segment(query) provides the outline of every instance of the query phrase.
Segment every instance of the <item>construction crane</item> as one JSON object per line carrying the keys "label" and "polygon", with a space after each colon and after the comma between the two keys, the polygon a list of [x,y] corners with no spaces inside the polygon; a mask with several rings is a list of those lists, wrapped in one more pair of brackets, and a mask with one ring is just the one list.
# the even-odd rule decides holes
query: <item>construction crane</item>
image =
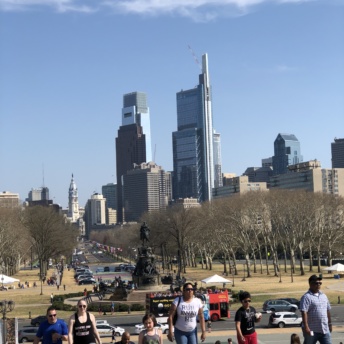
{"label": "construction crane", "polygon": [[188,45],[188,48],[192,55],[196,63],[200,70],[202,70],[201,64],[199,62],[197,57],[195,53],[191,47],[192,46]]}

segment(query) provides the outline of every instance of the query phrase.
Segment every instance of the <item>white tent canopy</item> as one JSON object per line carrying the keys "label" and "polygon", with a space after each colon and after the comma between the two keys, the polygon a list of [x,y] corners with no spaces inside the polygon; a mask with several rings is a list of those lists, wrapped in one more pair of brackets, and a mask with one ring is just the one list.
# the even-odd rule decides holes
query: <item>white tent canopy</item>
{"label": "white tent canopy", "polygon": [[0,284],[11,284],[15,282],[19,282],[19,280],[5,275],[4,274],[0,274]]}
{"label": "white tent canopy", "polygon": [[323,269],[323,270],[337,272],[344,272],[344,265],[339,263],[338,263],[334,265]]}
{"label": "white tent canopy", "polygon": [[208,284],[211,283],[232,283],[232,281],[224,278],[216,274],[212,276],[202,280],[201,282]]}

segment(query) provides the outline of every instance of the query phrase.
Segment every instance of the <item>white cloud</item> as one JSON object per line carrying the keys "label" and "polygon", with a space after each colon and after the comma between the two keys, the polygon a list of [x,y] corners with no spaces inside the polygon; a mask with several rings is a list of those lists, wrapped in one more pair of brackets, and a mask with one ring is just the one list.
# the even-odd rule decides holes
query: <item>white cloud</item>
{"label": "white cloud", "polygon": [[27,10],[31,8],[50,8],[58,12],[67,12],[74,11],[86,13],[91,13],[97,11],[100,6],[111,7],[115,13],[129,13],[145,15],[155,15],[172,14],[186,17],[190,17],[194,20],[209,21],[221,15],[240,15],[245,14],[251,10],[253,6],[265,3],[298,3],[312,1],[320,1],[318,0],[0,0],[0,10],[9,11]]}
{"label": "white cloud", "polygon": [[95,7],[86,5],[85,1],[79,0],[0,0],[0,10],[5,11],[24,11],[33,8],[51,8],[57,12],[74,12],[91,13],[97,10]]}

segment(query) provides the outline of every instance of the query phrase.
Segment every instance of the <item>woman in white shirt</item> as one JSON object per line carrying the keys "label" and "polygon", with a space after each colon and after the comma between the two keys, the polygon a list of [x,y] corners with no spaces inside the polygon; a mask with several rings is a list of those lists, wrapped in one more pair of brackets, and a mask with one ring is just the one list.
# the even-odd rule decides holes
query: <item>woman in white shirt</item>
{"label": "woman in white shirt", "polygon": [[[202,343],[205,339],[205,325],[203,311],[203,305],[200,299],[194,296],[194,286],[190,283],[185,283],[183,287],[183,292],[182,296],[178,296],[173,302],[170,309],[168,321],[169,327],[168,339],[172,342],[173,340],[173,325],[174,327],[174,334],[177,344],[198,344],[197,333],[197,315],[200,323],[202,332],[201,337]],[[175,324],[173,324],[174,315],[177,314],[177,320]]]}

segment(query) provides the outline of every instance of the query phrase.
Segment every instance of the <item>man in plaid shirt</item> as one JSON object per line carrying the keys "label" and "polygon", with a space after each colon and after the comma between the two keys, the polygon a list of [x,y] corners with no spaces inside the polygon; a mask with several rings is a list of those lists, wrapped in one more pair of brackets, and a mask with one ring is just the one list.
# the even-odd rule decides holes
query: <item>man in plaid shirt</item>
{"label": "man in plaid shirt", "polygon": [[321,344],[331,344],[331,335],[332,329],[330,309],[331,309],[327,296],[320,291],[322,277],[313,274],[309,279],[309,291],[303,295],[301,299],[300,308],[302,315],[303,324],[304,344],[314,344],[318,342]]}

